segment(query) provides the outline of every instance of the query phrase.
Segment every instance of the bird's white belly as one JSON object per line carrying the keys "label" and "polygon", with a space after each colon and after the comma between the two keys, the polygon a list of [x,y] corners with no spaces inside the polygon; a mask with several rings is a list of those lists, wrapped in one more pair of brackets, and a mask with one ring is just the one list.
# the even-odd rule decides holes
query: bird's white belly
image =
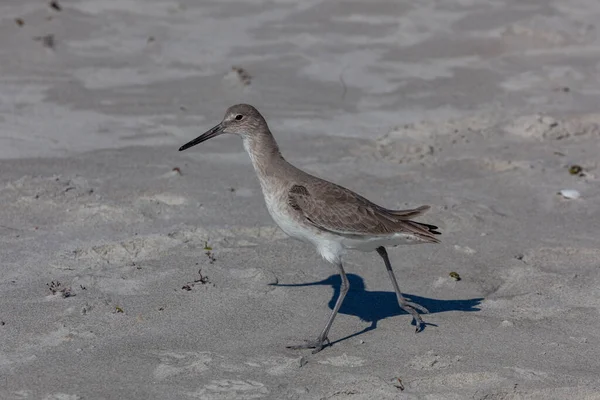
{"label": "bird's white belly", "polygon": [[287,209],[286,204],[283,204],[271,196],[265,195],[265,201],[268,210],[272,218],[275,222],[282,230],[284,233],[293,238],[307,242],[314,242],[313,240],[315,233],[313,229],[307,225],[304,225],[292,217]]}
{"label": "bird's white belly", "polygon": [[377,247],[384,246],[391,246],[406,245],[422,243],[424,242],[412,234],[396,233],[388,236],[367,236],[351,238],[349,236],[342,239],[341,243],[344,248],[349,249],[367,252],[374,251]]}
{"label": "bird's white belly", "polygon": [[265,195],[265,200],[269,213],[278,226],[289,236],[295,239],[314,245],[318,253],[326,260],[333,263],[339,263],[344,252],[344,248],[341,243],[341,237],[336,235],[321,231],[304,221],[300,221],[291,215],[286,203],[282,203],[269,196]]}

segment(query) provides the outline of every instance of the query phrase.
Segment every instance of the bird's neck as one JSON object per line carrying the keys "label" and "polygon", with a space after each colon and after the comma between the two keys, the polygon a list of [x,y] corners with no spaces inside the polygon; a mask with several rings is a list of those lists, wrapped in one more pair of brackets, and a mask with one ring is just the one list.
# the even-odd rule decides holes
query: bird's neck
{"label": "bird's neck", "polygon": [[243,142],[245,148],[251,159],[254,169],[261,179],[275,176],[287,162],[284,159],[280,152],[279,147],[270,131],[262,134],[244,138]]}

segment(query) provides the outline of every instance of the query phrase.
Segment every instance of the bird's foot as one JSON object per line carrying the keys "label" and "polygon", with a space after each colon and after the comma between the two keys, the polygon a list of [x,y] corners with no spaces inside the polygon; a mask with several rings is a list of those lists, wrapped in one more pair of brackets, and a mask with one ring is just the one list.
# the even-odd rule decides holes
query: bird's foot
{"label": "bird's foot", "polygon": [[400,306],[403,310],[412,315],[415,321],[416,325],[416,332],[420,332],[423,328],[424,322],[418,312],[419,311],[423,313],[429,313],[429,311],[424,307],[412,302],[407,301],[405,298],[400,301]]}
{"label": "bird's foot", "polygon": [[321,351],[326,346],[330,345],[330,342],[328,338],[319,338],[316,340],[306,340],[304,344],[288,346],[286,348],[295,350],[304,349],[314,349],[311,354],[315,354]]}
{"label": "bird's foot", "polygon": [[418,304],[405,300],[403,304],[401,304],[401,306],[411,308],[411,309],[420,311],[422,313],[427,314],[430,312],[426,308]]}

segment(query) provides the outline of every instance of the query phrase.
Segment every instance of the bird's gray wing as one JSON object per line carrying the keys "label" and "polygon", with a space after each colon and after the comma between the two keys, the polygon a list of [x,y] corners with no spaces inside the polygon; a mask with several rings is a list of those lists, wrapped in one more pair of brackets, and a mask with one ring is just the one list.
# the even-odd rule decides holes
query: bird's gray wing
{"label": "bird's gray wing", "polygon": [[425,212],[429,207],[425,206],[412,210],[388,210],[347,189],[329,182],[324,181],[303,185],[293,185],[288,193],[288,204],[304,218],[319,229],[346,236],[380,235],[384,236],[396,233],[406,233],[413,234],[425,241],[438,242],[428,227],[407,219]]}

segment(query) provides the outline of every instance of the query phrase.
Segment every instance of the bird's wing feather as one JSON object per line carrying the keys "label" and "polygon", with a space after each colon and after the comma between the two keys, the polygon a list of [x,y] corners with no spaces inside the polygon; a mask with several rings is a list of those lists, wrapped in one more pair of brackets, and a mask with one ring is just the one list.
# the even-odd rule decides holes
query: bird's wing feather
{"label": "bird's wing feather", "polygon": [[430,207],[424,206],[411,210],[388,210],[345,188],[328,182],[317,182],[307,186],[295,185],[288,191],[288,204],[298,213],[312,224],[320,229],[341,235],[380,235],[384,236],[396,233],[407,233],[415,235],[425,241],[438,242],[429,227],[407,219],[411,217],[418,216]]}

